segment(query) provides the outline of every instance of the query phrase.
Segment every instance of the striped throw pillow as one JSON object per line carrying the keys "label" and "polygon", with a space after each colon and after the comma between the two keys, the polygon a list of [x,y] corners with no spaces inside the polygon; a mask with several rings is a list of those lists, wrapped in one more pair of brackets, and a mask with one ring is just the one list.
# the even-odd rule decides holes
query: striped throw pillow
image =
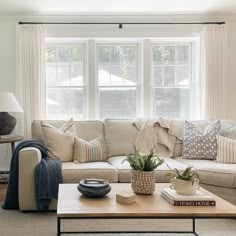
{"label": "striped throw pillow", "polygon": [[106,154],[104,141],[102,137],[99,137],[93,140],[89,141],[88,141],[78,138],[75,139],[74,148],[74,162],[78,162],[83,163],[89,162],[106,161]]}
{"label": "striped throw pillow", "polygon": [[217,162],[233,164],[234,163],[236,163],[236,140],[234,139],[232,139],[218,135],[217,136]]}

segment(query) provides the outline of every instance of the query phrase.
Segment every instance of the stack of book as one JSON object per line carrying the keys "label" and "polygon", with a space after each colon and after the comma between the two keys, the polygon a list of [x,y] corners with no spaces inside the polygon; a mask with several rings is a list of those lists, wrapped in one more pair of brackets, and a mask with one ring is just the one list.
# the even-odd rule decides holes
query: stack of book
{"label": "stack of book", "polygon": [[168,188],[164,188],[161,190],[161,194],[163,198],[164,198],[173,205],[176,206],[215,206],[216,204],[214,197],[198,190],[197,189],[196,194],[190,195],[184,195],[176,193],[177,192],[173,189]]}

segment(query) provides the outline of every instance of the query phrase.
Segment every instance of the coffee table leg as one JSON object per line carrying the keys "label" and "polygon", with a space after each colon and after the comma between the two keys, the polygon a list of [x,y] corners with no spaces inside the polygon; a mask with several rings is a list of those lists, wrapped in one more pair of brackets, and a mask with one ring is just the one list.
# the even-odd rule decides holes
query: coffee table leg
{"label": "coffee table leg", "polygon": [[196,232],[195,222],[195,218],[192,218],[192,231],[194,235],[199,236]]}
{"label": "coffee table leg", "polygon": [[61,230],[60,223],[61,223],[60,220],[61,220],[58,216],[57,221],[57,236],[60,236],[61,234]]}

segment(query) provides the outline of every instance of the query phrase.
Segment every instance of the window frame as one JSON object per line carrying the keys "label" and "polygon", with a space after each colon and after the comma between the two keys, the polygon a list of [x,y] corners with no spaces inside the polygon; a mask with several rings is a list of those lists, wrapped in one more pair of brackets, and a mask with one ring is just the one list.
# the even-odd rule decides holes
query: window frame
{"label": "window frame", "polygon": [[[129,45],[135,45],[137,50],[136,69],[137,77],[136,86],[125,85],[115,86],[113,87],[122,88],[136,88],[136,117],[150,117],[154,115],[153,102],[153,88],[158,86],[153,86],[152,75],[153,71],[152,52],[153,46],[163,44],[161,45],[180,44],[191,44],[191,69],[189,67],[191,79],[191,95],[190,99],[191,109],[189,118],[196,120],[200,113],[198,115],[195,107],[198,105],[196,99],[198,95],[197,85],[199,62],[199,37],[184,38],[175,37],[171,38],[141,38],[137,39],[123,38],[105,38],[107,39],[99,38],[94,39],[82,38],[84,39],[76,38],[66,38],[62,39],[58,38],[45,38],[45,47],[50,46],[70,46],[83,45],[83,72],[84,82],[83,86],[71,86],[71,88],[83,88],[83,112],[84,110],[83,118],[84,120],[91,119],[100,119],[99,108],[100,108],[99,87],[109,88],[112,86],[102,86],[98,85],[98,46],[102,45],[107,46],[120,45],[124,46]],[[55,87],[46,85],[46,93],[48,88],[49,87]],[[70,86],[65,86],[65,88],[70,88]],[[58,87],[62,89],[62,86]],[[46,116],[48,113],[47,109]]]}
{"label": "window frame", "polygon": [[[74,89],[72,88],[78,89],[82,89],[83,93],[83,119],[88,119],[87,102],[88,104],[88,88],[87,90],[88,84],[88,69],[87,56],[88,46],[86,41],[84,40],[68,40],[68,41],[64,39],[53,39],[49,38],[45,40],[45,53],[47,47],[50,46],[60,47],[61,46],[82,46],[83,54],[82,62],[83,64],[83,86],[75,85],[77,86],[61,86],[57,85],[53,86],[48,86],[46,82],[46,98],[47,100],[48,88],[53,88],[58,89],[62,88],[63,89]],[[47,103],[45,104],[46,110],[46,117],[48,120],[48,108]],[[45,67],[47,63],[45,59]],[[46,75],[46,70],[45,72],[45,77]]]}
{"label": "window frame", "polygon": [[[190,102],[189,109],[190,113],[188,118],[185,119],[191,119],[196,117],[195,113],[197,113],[193,111],[193,104],[196,104],[197,94],[194,93],[194,89],[196,89],[196,84],[197,74],[196,72],[198,67],[197,60],[198,55],[197,52],[196,48],[198,47],[198,43],[199,39],[197,38],[193,38],[181,39],[175,38],[171,39],[158,39],[151,41],[150,42],[150,62],[151,60],[150,67],[150,83],[149,87],[150,97],[149,101],[150,105],[150,115],[153,116],[157,116],[157,114],[154,114],[154,103],[153,105],[154,92],[153,92],[155,88],[188,88],[190,91]],[[175,86],[162,86],[154,85],[153,80],[153,65],[155,66],[153,63],[153,47],[158,46],[169,46],[169,45],[173,46],[182,45],[189,45],[190,49],[189,52],[189,74],[190,78],[189,81],[189,85],[183,86],[176,86],[176,77],[175,80]],[[177,64],[173,65],[169,65],[172,66],[180,66]],[[166,66],[164,63],[162,66]]]}
{"label": "window frame", "polygon": [[[122,40],[96,40],[95,47],[96,52],[95,56],[96,60],[96,65],[95,74],[96,80],[95,84],[96,88],[95,97],[96,95],[95,101],[96,99],[95,106],[95,113],[96,113],[95,117],[96,119],[100,119],[100,100],[99,89],[102,88],[135,88],[136,92],[136,117],[141,116],[142,99],[141,76],[141,65],[142,67],[141,60],[141,45],[139,40],[133,40],[126,39]],[[136,81],[136,86],[126,85],[103,86],[100,86],[98,82],[98,70],[99,66],[98,55],[99,57],[98,51],[99,46],[135,46],[137,51],[136,58],[136,76],[137,74]]]}

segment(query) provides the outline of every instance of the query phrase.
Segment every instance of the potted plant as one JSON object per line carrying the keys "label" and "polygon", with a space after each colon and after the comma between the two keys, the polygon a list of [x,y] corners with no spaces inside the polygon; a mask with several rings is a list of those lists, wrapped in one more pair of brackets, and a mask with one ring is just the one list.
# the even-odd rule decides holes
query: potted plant
{"label": "potted plant", "polygon": [[170,188],[175,189],[176,192],[180,194],[188,195],[195,194],[197,189],[199,188],[199,179],[197,178],[197,174],[196,170],[193,170],[191,166],[188,166],[185,170],[181,171],[175,168],[173,169],[171,169],[167,164],[168,168],[172,170],[172,173],[168,173],[167,175],[169,176],[173,176],[175,178],[171,179],[171,183]]}
{"label": "potted plant", "polygon": [[156,168],[164,163],[164,160],[159,158],[159,157],[154,154],[153,150],[151,150],[149,154],[145,155],[140,154],[138,150],[136,150],[134,154],[130,154],[126,156],[128,157],[123,161],[128,161],[132,169],[131,172],[131,186],[134,192],[140,194],[151,194],[154,192],[155,188],[155,178],[154,171]]}

